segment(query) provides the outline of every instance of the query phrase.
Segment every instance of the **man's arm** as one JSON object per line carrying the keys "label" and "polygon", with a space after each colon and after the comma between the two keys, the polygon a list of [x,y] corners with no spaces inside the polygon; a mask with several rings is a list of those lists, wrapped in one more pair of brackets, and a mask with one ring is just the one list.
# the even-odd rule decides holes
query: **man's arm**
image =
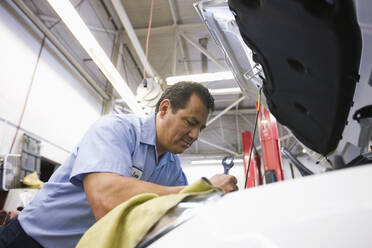
{"label": "man's arm", "polygon": [[185,186],[173,186],[175,187],[164,186],[140,180],[134,178],[126,177],[113,173],[91,173],[84,176],[83,183],[85,192],[89,203],[96,220],[98,220],[119,204],[128,200],[134,196],[143,193],[155,193],[161,196],[169,194],[177,193],[182,190]]}
{"label": "man's arm", "polygon": [[[155,193],[161,196],[180,192],[186,186],[164,186],[140,180],[134,178],[126,177],[113,173],[92,173],[84,175],[83,182],[85,192],[92,211],[97,221],[119,204],[128,200],[134,196],[143,193]],[[225,193],[237,190],[236,183],[236,178],[230,175],[219,174],[212,177],[210,180],[212,184],[223,189]]]}

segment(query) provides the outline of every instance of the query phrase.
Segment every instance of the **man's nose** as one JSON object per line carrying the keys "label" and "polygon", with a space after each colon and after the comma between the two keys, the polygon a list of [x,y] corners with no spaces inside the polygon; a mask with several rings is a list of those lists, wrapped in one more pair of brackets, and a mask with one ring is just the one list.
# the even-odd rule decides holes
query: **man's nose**
{"label": "man's nose", "polygon": [[188,134],[189,137],[194,141],[198,139],[199,132],[200,132],[199,128],[195,127],[193,128],[192,128]]}

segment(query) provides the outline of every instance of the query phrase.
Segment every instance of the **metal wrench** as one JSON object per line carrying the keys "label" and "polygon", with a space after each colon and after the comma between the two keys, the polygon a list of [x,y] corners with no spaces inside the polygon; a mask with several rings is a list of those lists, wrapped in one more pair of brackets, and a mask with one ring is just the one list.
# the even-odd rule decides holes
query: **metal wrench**
{"label": "metal wrench", "polygon": [[[234,162],[234,157],[229,156],[225,156],[222,160],[222,164],[224,168],[224,174],[228,175],[229,174],[229,170],[233,167],[234,164],[233,160]],[[227,161],[228,159],[232,159],[231,160],[228,164]]]}

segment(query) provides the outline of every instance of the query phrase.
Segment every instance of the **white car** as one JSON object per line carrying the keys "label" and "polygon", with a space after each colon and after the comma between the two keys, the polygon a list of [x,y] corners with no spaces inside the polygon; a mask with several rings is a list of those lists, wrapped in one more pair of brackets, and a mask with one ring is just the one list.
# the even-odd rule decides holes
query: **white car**
{"label": "white car", "polygon": [[[225,54],[227,62],[243,92],[252,97],[257,97],[258,88],[262,87],[266,98],[265,103],[276,118],[290,129],[303,144],[320,154],[338,153],[338,164],[334,164],[333,169],[321,174],[261,186],[224,195],[213,195],[205,199],[198,198],[181,204],[165,215],[137,247],[145,247],[297,247],[372,247],[372,154],[368,151],[371,135],[372,111],[367,110],[361,115],[356,111],[372,103],[372,79],[371,66],[372,62],[371,1],[331,0],[228,0],[199,1],[195,7],[215,40]],[[352,146],[358,148],[358,153],[339,153],[340,145],[355,140],[360,140]],[[259,70],[259,79],[251,77]],[[356,129],[364,135],[355,136]],[[360,118],[367,120],[363,126]]]}

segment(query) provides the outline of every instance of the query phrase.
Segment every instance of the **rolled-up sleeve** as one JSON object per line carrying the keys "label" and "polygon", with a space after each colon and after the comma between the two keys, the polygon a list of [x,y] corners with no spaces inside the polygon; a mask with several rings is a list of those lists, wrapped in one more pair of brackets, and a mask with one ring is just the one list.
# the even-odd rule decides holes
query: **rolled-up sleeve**
{"label": "rolled-up sleeve", "polygon": [[136,141],[136,135],[133,128],[127,123],[114,116],[106,116],[97,121],[88,131],[83,138],[76,150],[76,158],[70,176],[70,182],[78,187],[82,187],[82,183],[83,175],[88,173],[103,172],[107,172],[119,174],[123,176],[131,176],[132,160],[132,153],[134,152]]}

